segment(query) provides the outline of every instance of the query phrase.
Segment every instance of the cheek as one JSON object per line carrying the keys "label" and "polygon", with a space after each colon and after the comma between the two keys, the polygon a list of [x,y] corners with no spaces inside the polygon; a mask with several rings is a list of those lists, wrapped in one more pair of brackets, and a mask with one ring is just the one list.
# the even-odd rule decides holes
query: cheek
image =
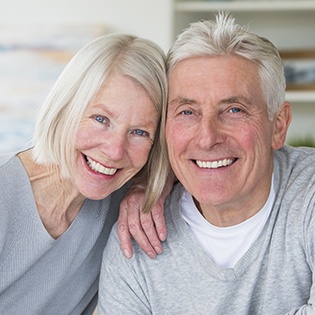
{"label": "cheek", "polygon": [[178,169],[177,165],[180,163],[180,158],[181,154],[185,152],[185,147],[187,147],[186,142],[187,142],[186,137],[186,135],[174,132],[170,132],[166,138],[168,155],[170,163],[174,171]]}
{"label": "cheek", "polygon": [[97,136],[98,134],[93,128],[93,126],[86,124],[82,124],[80,125],[79,125],[75,138],[75,148],[83,148],[90,144],[91,144],[97,140]]}
{"label": "cheek", "polygon": [[181,126],[174,126],[166,129],[166,140],[168,151],[170,155],[180,151],[188,144],[190,139],[192,136],[192,132],[186,130],[188,129],[184,128],[181,128]]}
{"label": "cheek", "polygon": [[145,145],[133,145],[129,151],[128,154],[133,166],[134,167],[138,169],[142,168],[146,163],[148,159],[151,147],[152,146],[147,144]]}
{"label": "cheek", "polygon": [[246,127],[239,131],[234,133],[237,138],[239,143],[246,152],[252,152],[252,153],[265,156],[266,151],[270,151],[271,148],[272,134],[270,130],[270,127],[264,124],[259,124],[255,125],[252,125],[251,128],[246,128]]}
{"label": "cheek", "polygon": [[75,139],[75,148],[80,148],[85,141],[84,138],[85,140],[84,134],[80,133],[82,132],[77,132]]}

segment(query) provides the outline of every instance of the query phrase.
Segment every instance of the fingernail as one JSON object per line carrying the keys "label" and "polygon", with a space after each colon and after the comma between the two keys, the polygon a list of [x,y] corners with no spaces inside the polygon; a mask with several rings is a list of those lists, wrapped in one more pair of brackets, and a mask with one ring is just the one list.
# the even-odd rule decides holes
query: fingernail
{"label": "fingernail", "polygon": [[165,234],[161,233],[160,235],[159,233],[159,237],[161,241],[164,241],[166,239]]}
{"label": "fingernail", "polygon": [[161,248],[159,247],[154,247],[155,250],[157,254],[161,254],[162,252]]}
{"label": "fingernail", "polygon": [[124,256],[128,259],[131,258],[131,255],[129,251],[127,250],[123,250],[123,252]]}
{"label": "fingernail", "polygon": [[147,255],[151,258],[155,258],[156,254],[152,252],[147,252]]}

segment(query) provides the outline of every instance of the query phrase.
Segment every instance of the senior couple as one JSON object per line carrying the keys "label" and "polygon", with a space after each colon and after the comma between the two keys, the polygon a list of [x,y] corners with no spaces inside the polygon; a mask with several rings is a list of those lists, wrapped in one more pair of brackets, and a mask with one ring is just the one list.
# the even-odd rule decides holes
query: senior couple
{"label": "senior couple", "polygon": [[[285,100],[285,82],[282,62],[273,44],[236,24],[228,14],[220,13],[215,20],[194,23],[179,36],[167,55],[165,70],[163,53],[154,43],[145,40],[115,35],[97,40],[79,52],[60,77],[48,98],[35,132],[35,147],[4,159],[0,168],[1,176],[6,179],[2,184],[0,235],[0,310],[5,314],[91,314],[95,306],[99,281],[99,314],[315,314],[314,303],[313,273],[315,252],[314,180],[315,150],[308,148],[291,148],[284,144],[291,117],[290,105]],[[113,222],[117,219],[119,203],[124,197],[119,219],[107,238]],[[168,99],[166,107],[166,73],[168,82]],[[168,159],[175,176],[169,172]],[[144,203],[144,213],[138,211]],[[68,133],[63,134],[65,123]]]}

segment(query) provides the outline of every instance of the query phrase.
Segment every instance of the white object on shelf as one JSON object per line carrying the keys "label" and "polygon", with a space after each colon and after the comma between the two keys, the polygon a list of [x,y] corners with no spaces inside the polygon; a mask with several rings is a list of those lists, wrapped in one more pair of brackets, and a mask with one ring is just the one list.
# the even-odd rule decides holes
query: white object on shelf
{"label": "white object on shelf", "polygon": [[289,102],[296,103],[309,103],[314,105],[315,107],[315,91],[287,91],[286,94],[286,98]]}

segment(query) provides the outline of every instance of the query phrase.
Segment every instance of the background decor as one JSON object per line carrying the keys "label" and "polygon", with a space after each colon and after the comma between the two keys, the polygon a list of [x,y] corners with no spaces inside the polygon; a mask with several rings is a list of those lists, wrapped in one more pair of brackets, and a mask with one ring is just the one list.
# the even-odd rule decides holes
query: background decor
{"label": "background decor", "polygon": [[310,147],[315,147],[315,139],[310,135],[306,135],[303,137],[295,137],[288,141],[288,144],[295,147],[303,146]]}
{"label": "background decor", "polygon": [[279,52],[284,62],[286,82],[287,84],[287,90],[315,90],[315,49],[313,50],[299,50],[285,51]]}
{"label": "background decor", "polygon": [[19,27],[0,27],[0,154],[11,152],[26,148],[30,146],[34,127],[34,121],[38,107],[39,107],[57,78],[67,63],[75,53],[83,46],[94,38],[106,33],[106,27],[103,25],[82,25],[80,26],[65,26],[59,27],[53,26],[27,28]]}

